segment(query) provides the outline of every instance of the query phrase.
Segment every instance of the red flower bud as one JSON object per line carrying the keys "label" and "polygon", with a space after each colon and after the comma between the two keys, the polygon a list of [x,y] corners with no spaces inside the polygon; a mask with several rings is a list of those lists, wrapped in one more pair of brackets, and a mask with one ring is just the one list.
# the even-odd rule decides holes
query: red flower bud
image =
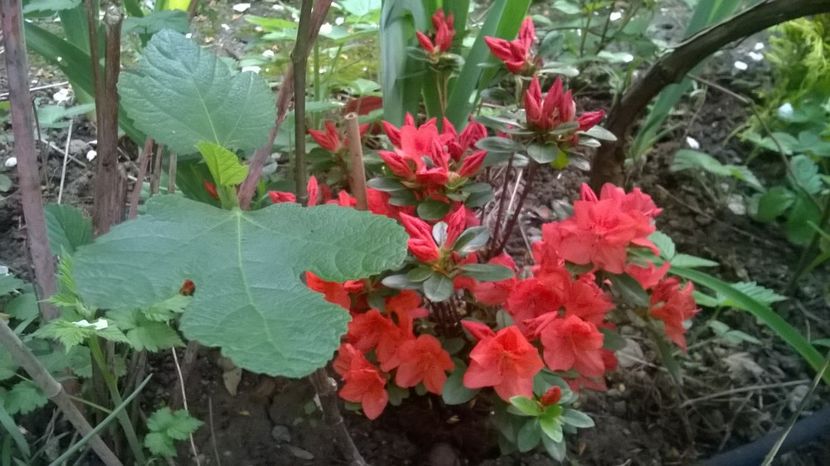
{"label": "red flower bud", "polygon": [[559,402],[561,398],[562,392],[561,388],[558,386],[554,386],[549,389],[546,392],[539,400],[541,405],[545,407],[553,405]]}

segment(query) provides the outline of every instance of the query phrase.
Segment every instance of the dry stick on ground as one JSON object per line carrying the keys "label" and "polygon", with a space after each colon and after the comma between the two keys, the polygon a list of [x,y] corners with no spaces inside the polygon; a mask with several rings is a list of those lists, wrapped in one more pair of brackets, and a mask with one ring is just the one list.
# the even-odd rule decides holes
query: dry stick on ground
{"label": "dry stick on ground", "polygon": [[[82,436],[88,434],[92,428],[63,388],[49,373],[46,369],[8,326],[4,320],[0,319],[0,344],[5,347],[14,360],[21,366],[45,395],[56,404],[67,419]],[[102,461],[108,466],[122,466],[121,462],[98,435],[91,437],[90,445]],[[5,8],[7,0],[0,4]]]}
{"label": "dry stick on ground", "polygon": [[[120,40],[123,15],[117,5],[110,5],[107,9],[103,20],[106,32],[105,65],[103,80],[97,71],[98,63],[93,61],[93,75],[98,75],[95,87],[98,145],[97,143],[98,161],[95,174],[94,191],[93,225],[98,235],[108,232],[110,227],[123,219],[125,178],[120,170],[118,159],[118,102],[117,83],[120,70]],[[95,42],[90,42],[90,49],[95,49]],[[98,14],[96,10],[87,12],[90,15]],[[96,35],[91,28],[90,37]]]}
{"label": "dry stick on ground", "polygon": [[656,62],[622,97],[612,108],[604,126],[617,136],[617,142],[605,142],[595,153],[591,174],[591,185],[597,190],[605,181],[621,185],[624,181],[625,142],[630,129],[637,117],[666,86],[679,81],[691,70],[703,60],[728,44],[788,20],[821,13],[830,12],[830,0],[765,0],[716,25],[699,32],[680,44]]}
{"label": "dry stick on ground", "polygon": [[55,265],[48,240],[33,132],[33,111],[28,79],[28,64],[22,30],[21,0],[0,0],[0,13],[4,35],[5,55],[10,97],[15,154],[18,160],[17,169],[23,214],[26,224],[27,238],[34,268],[41,313],[45,320],[50,320],[58,316],[58,309],[44,301],[56,292]]}
{"label": "dry stick on ground", "polygon": [[[272,151],[279,128],[286,116],[291,100],[294,95],[294,75],[293,66],[289,65],[285,70],[277,100],[277,114],[275,124],[271,129],[269,133],[268,141],[256,151],[249,166],[249,173],[239,190],[238,197],[240,208],[247,210],[256,191],[265,163]],[[311,15],[311,23],[306,42],[307,51],[312,49],[331,4],[331,0],[316,0]]]}
{"label": "dry stick on ground", "polygon": [[150,160],[150,154],[152,153],[154,142],[152,138],[148,137],[147,136],[143,149],[139,155],[138,162],[138,166],[139,170],[137,178],[132,191],[130,194],[128,219],[133,219],[137,216],[138,206],[144,178],[146,177]]}

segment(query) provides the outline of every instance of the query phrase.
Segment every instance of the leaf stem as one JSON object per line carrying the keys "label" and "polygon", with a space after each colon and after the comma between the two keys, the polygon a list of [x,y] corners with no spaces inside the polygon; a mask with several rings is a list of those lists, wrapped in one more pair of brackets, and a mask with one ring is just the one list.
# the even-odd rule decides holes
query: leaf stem
{"label": "leaf stem", "polygon": [[[91,354],[96,364],[99,368],[102,376],[110,394],[113,404],[117,406],[122,404],[123,400],[118,389],[117,381],[110,371],[101,347],[97,337],[93,337],[88,340]],[[142,447],[138,439],[133,426],[127,414],[123,410],[118,412],[117,417],[135,458],[137,464],[146,464],[146,459],[143,452]]]}

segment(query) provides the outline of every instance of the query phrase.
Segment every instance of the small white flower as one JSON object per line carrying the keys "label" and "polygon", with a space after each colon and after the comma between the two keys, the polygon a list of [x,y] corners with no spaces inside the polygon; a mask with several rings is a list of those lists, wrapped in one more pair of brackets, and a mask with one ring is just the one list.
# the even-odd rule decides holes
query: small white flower
{"label": "small white flower", "polygon": [[692,149],[696,150],[700,148],[700,146],[699,142],[695,139],[691,137],[686,137],[686,142],[688,146]]}
{"label": "small white flower", "polygon": [[97,151],[90,149],[86,154],[86,159],[91,162],[92,161],[97,157]]}
{"label": "small white flower", "polygon": [[622,18],[623,14],[621,11],[615,11],[610,14],[610,21],[614,22]]}
{"label": "small white flower", "polygon": [[192,37],[192,33],[188,33],[186,35],[185,33],[185,37],[188,39],[191,39]]}
{"label": "small white flower", "polygon": [[339,26],[345,23],[345,18],[341,16],[335,19],[335,24]]}
{"label": "small white flower", "polygon": [[62,62],[63,60],[64,59],[60,56],[59,56],[55,59],[59,62]]}
{"label": "small white flower", "polygon": [[780,106],[777,110],[778,116],[782,119],[787,120],[791,119],[794,115],[794,109],[791,103],[787,102]]}
{"label": "small white flower", "polygon": [[325,35],[329,34],[333,31],[333,26],[329,23],[324,23],[320,28],[320,34]]}
{"label": "small white flower", "polygon": [[249,66],[246,66],[242,67],[242,72],[250,72],[257,73],[257,74],[261,71],[261,67],[253,65]]}
{"label": "small white flower", "polygon": [[744,71],[748,69],[748,64],[742,61],[738,60],[736,60],[733,65],[735,69],[739,70],[740,71]]}
{"label": "small white flower", "polygon": [[223,22],[220,26],[223,30],[228,31],[231,29],[230,26],[224,23]]}
{"label": "small white flower", "polygon": [[5,167],[8,168],[12,168],[16,167],[17,163],[17,158],[15,157],[9,157],[4,163]]}
{"label": "small white flower", "polygon": [[760,53],[752,51],[748,53],[748,56],[754,61],[759,62],[757,61],[761,61],[764,59],[764,55]]}
{"label": "small white flower", "polygon": [[754,46],[754,50],[759,51],[764,49],[765,48],[765,44],[761,42],[757,42]]}
{"label": "small white flower", "polygon": [[232,9],[237,12],[239,13],[243,13],[248,10],[251,6],[251,4],[249,3],[238,3],[233,5]]}
{"label": "small white flower", "polygon": [[108,328],[108,323],[106,319],[100,318],[94,322],[90,323],[85,319],[79,321],[73,322],[77,327],[84,328],[93,328],[96,330],[102,330]]}
{"label": "small white flower", "polygon": [[635,57],[632,54],[628,53],[623,53],[621,57],[622,61],[625,63],[629,63],[633,61]]}
{"label": "small white flower", "polygon": [[268,50],[263,51],[261,55],[265,58],[268,59],[274,58],[275,54],[276,53],[272,50],[268,49]]}

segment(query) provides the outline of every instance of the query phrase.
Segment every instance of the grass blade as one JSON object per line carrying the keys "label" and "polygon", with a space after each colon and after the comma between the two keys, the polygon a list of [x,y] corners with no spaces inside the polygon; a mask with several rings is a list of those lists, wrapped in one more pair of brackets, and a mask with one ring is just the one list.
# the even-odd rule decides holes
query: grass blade
{"label": "grass blade", "polygon": [[406,112],[417,113],[421,88],[421,79],[418,75],[423,72],[423,64],[409,57],[407,50],[414,37],[415,30],[426,30],[428,26],[426,14],[421,0],[388,0],[383,2],[380,25],[381,70],[381,82],[384,105],[384,119],[396,125],[402,125]]}
{"label": "grass blade", "polygon": [[[690,280],[714,291],[729,299],[737,307],[752,314],[801,355],[814,370],[820,371],[824,362],[824,358],[818,350],[791,325],[770,307],[760,303],[754,299],[724,282],[706,273],[691,269],[676,267],[671,267],[671,273]],[[830,386],[830,374],[824,374],[823,379]]]}
{"label": "grass blade", "polygon": [[19,430],[17,425],[5,409],[2,402],[0,402],[0,424],[8,433],[17,446],[18,450],[28,459],[31,455],[30,447],[25,439]]}

